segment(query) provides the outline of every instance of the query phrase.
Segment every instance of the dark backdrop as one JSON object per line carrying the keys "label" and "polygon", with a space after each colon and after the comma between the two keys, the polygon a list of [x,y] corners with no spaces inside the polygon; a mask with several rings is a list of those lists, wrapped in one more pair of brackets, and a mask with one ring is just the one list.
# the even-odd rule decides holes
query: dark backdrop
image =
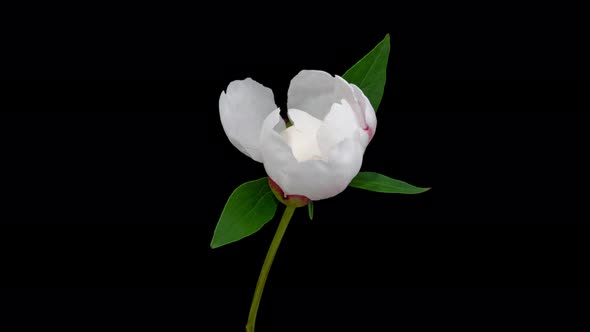
{"label": "dark backdrop", "polygon": [[250,77],[273,89],[278,105],[284,104],[289,81],[300,69],[320,69],[340,75],[390,32],[392,45],[386,90],[378,115],[378,132],[365,154],[363,168],[433,189],[417,196],[384,195],[350,188],[333,199],[316,202],[314,221],[308,221],[305,209],[297,211],[277,256],[265,290],[257,326],[259,331],[346,330],[375,331],[476,330],[582,330],[587,327],[588,233],[586,156],[588,67],[581,39],[583,25],[575,8],[441,6],[420,8],[395,7],[376,16],[374,7],[364,3],[354,10],[327,14],[310,11],[249,15],[252,7],[232,9],[233,14],[195,7],[64,8],[60,15],[49,16],[39,7],[24,12],[29,20],[11,25],[2,72],[2,96],[1,140],[3,173],[0,230],[0,329],[7,332],[55,328],[62,331],[242,331],[259,270],[277,223],[277,218],[248,239],[212,251],[208,244],[227,197],[243,182],[265,176],[262,166],[240,153],[227,141],[218,117],[217,98],[230,81]]}

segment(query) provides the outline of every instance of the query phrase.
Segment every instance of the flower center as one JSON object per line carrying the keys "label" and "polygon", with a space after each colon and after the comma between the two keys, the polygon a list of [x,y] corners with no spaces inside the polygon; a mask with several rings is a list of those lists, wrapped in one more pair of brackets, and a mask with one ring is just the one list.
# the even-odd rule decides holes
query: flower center
{"label": "flower center", "polygon": [[301,162],[309,160],[314,160],[323,159],[322,154],[317,139],[317,133],[320,127],[323,123],[322,121],[304,112],[293,109],[289,111],[289,116],[293,125],[280,132],[283,138],[291,148],[293,154],[297,161]]}

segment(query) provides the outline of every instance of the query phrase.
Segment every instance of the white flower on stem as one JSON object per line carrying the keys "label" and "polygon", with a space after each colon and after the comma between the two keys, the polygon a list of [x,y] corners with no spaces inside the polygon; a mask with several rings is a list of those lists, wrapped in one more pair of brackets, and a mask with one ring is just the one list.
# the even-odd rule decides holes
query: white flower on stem
{"label": "white flower on stem", "polygon": [[333,76],[323,71],[303,70],[292,79],[288,92],[288,115],[290,126],[285,123],[276,104],[271,90],[249,78],[231,82],[226,91],[221,93],[219,102],[220,116],[224,130],[232,144],[242,152],[258,162],[262,162],[269,177],[273,190],[278,190],[283,198],[297,197],[307,200],[319,200],[335,196],[344,190],[360,170],[365,149],[375,133],[377,122],[375,112],[368,99],[356,85],[350,84],[339,76]]}

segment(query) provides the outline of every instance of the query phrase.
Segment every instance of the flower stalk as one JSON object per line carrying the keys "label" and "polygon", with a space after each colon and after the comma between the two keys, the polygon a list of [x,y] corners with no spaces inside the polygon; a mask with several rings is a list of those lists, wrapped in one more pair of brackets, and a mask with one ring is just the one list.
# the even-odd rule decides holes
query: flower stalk
{"label": "flower stalk", "polygon": [[295,211],[296,207],[291,205],[287,205],[270,246],[263,264],[256,287],[253,298],[246,326],[246,332],[254,332],[256,319],[259,306],[267,278],[276,254],[289,223]]}

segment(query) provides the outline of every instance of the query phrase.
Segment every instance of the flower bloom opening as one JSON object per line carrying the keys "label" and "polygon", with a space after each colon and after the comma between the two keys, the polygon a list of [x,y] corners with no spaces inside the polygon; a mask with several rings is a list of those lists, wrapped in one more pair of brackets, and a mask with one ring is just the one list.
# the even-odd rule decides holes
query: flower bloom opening
{"label": "flower bloom opening", "polygon": [[221,121],[228,138],[234,146],[253,159],[263,163],[271,184],[280,190],[282,198],[302,196],[310,200],[319,200],[334,196],[344,190],[360,169],[364,152],[375,132],[377,122],[374,110],[367,98],[356,85],[350,84],[340,77],[331,75],[323,71],[303,70],[292,79],[288,92],[288,116],[291,126],[287,127],[275,103],[272,91],[249,78],[231,82],[226,91],[221,94],[219,104]]}

